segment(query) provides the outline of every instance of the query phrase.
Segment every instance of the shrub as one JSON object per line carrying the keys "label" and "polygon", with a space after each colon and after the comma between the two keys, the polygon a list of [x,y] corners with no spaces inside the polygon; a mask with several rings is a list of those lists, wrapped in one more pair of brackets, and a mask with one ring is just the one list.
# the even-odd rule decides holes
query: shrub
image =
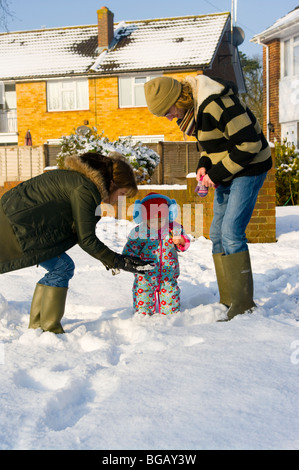
{"label": "shrub", "polygon": [[276,142],[275,145],[276,167],[276,205],[280,206],[283,205],[297,205],[299,202],[299,161],[298,154],[294,145],[287,144],[286,140],[281,143]]}
{"label": "shrub", "polygon": [[59,168],[63,168],[64,164],[64,158],[69,155],[77,154],[80,155],[87,152],[98,152],[107,156],[110,152],[119,152],[125,157],[134,169],[136,180],[138,184],[149,184],[153,173],[160,160],[160,156],[153,150],[145,146],[140,142],[134,143],[131,138],[124,139],[120,139],[110,142],[107,137],[103,137],[103,133],[99,136],[95,127],[91,129],[87,128],[84,134],[76,132],[68,136],[63,136],[61,140],[61,149],[57,157],[57,164]]}

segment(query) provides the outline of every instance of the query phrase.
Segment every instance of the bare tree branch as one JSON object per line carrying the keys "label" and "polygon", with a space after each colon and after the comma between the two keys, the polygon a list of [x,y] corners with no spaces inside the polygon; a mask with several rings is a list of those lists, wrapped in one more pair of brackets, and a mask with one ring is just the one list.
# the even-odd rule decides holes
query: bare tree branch
{"label": "bare tree branch", "polygon": [[0,27],[8,31],[7,22],[8,19],[13,17],[14,16],[10,8],[10,4],[9,0],[0,0]]}

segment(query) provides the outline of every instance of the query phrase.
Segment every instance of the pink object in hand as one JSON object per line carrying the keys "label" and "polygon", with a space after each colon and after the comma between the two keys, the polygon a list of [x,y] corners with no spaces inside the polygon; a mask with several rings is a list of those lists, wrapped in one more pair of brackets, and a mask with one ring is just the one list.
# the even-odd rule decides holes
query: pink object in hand
{"label": "pink object in hand", "polygon": [[195,188],[195,192],[201,197],[206,197],[208,193],[208,187],[207,187],[204,185],[202,183],[203,176],[201,176],[200,181],[198,183],[197,187]]}

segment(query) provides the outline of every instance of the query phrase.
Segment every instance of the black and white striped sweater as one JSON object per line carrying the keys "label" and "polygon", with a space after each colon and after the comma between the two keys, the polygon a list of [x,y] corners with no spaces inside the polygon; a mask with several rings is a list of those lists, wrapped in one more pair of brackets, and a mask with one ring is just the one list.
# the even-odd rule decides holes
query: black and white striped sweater
{"label": "black and white striped sweater", "polygon": [[269,170],[272,165],[272,161],[270,148],[258,122],[252,112],[239,99],[231,83],[212,79],[203,75],[195,77],[186,77],[192,88],[195,107],[196,125],[196,138],[203,149],[197,168],[205,167],[210,178],[216,184],[229,182],[234,177],[242,176],[257,175]]}

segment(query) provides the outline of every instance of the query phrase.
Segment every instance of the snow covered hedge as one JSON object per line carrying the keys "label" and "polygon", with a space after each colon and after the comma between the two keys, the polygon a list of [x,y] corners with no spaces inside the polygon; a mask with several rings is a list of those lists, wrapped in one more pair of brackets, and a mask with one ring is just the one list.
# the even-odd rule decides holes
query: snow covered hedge
{"label": "snow covered hedge", "polygon": [[276,171],[275,177],[276,179],[276,203],[278,206],[289,205],[299,205],[299,157],[294,145],[287,144],[286,140],[282,143],[275,142]]}
{"label": "snow covered hedge", "polygon": [[99,135],[96,128],[88,129],[82,134],[76,132],[68,136],[61,137],[61,150],[57,156],[57,164],[59,168],[63,168],[64,164],[64,158],[69,155],[75,154],[79,155],[88,152],[98,152],[105,155],[112,151],[121,153],[126,158],[133,168],[135,173],[136,179],[138,184],[149,184],[153,173],[160,160],[160,156],[153,150],[145,146],[140,142],[135,143],[129,138],[110,142],[107,137],[103,137],[103,133]]}

